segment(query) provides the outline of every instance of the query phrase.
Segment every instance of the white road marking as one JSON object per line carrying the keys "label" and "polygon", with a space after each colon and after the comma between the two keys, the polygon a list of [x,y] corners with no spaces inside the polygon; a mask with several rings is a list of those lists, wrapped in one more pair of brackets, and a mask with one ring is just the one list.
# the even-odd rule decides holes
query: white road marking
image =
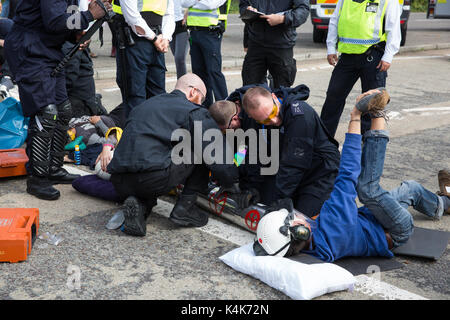
{"label": "white road marking", "polygon": [[408,113],[411,112],[421,112],[438,111],[450,111],[450,107],[419,107],[417,108],[403,109],[401,110]]}
{"label": "white road marking", "polygon": [[111,88],[101,89],[106,92],[111,92],[120,91],[120,88],[118,87],[112,87],[114,88]]}
{"label": "white road marking", "polygon": [[[214,216],[210,214],[210,218],[208,223],[206,226],[198,228],[197,229],[212,235],[233,243],[239,246],[247,244],[254,241],[254,234],[250,232],[235,226],[226,224],[224,223]],[[152,210],[156,213],[167,218],[168,218],[172,210],[174,205],[170,203],[163,200],[158,199],[158,205]]]}
{"label": "white road marking", "polygon": [[424,59],[431,59],[442,58],[446,56],[444,55],[439,55],[437,56],[417,56],[399,57],[394,57],[394,60],[407,60]]}
{"label": "white road marking", "polygon": [[405,290],[399,288],[377,279],[375,275],[369,277],[365,275],[360,275],[355,277],[357,281],[354,286],[354,290],[369,296],[379,297],[385,300],[429,300],[421,296]]}

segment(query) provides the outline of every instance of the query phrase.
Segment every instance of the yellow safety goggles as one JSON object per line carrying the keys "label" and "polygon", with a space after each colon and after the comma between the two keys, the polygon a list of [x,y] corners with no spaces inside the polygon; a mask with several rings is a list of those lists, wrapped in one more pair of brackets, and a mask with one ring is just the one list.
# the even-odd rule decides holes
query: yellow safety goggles
{"label": "yellow safety goggles", "polygon": [[256,121],[259,123],[265,125],[270,125],[272,121],[271,120],[277,116],[278,112],[278,107],[272,97],[273,103],[273,108],[271,112],[267,118],[261,121]]}

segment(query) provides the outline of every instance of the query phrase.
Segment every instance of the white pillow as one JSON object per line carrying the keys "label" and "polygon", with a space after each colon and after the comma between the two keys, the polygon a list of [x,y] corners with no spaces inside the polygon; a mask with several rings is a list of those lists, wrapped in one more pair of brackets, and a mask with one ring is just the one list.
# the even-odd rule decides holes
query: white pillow
{"label": "white pillow", "polygon": [[262,281],[272,287],[283,292],[292,299],[308,300],[331,292],[352,289],[356,281],[353,275],[348,271],[339,266],[331,263],[305,264],[282,257],[266,256],[255,256],[252,248],[252,243],[233,250],[218,258],[237,271],[247,274]]}

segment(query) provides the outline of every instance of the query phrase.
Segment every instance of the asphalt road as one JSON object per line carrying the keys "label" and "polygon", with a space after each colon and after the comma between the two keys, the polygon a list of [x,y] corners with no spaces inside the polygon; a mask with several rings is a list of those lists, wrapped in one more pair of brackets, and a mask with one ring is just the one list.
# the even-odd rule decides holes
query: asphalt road
{"label": "asphalt road", "polygon": [[[251,234],[212,216],[207,227],[199,229],[179,229],[166,219],[172,205],[162,201],[148,220],[147,235],[142,238],[129,237],[118,231],[109,231],[104,227],[119,205],[81,195],[69,185],[57,185],[62,195],[60,200],[52,202],[42,201],[25,193],[25,178],[0,179],[0,207],[35,207],[40,209],[40,233],[48,232],[62,236],[63,240],[57,247],[38,239],[27,261],[15,264],[0,263],[0,299],[186,299],[285,300],[290,298],[259,281],[235,271],[223,264],[218,257],[251,239]],[[412,52],[397,55],[389,72],[387,87],[391,95],[389,129],[392,137],[388,148],[382,184],[387,189],[394,188],[403,180],[416,180],[432,191],[438,190],[437,171],[443,168],[450,169],[450,89],[450,49]],[[405,267],[378,274],[380,281],[375,285],[363,277],[358,278],[359,284],[353,292],[340,292],[322,296],[317,300],[366,299],[450,299],[448,270],[450,265],[449,247],[438,261],[406,257],[395,257]],[[308,102],[320,113],[332,68],[323,60],[306,60],[299,63],[296,84],[304,83],[312,90]],[[120,95],[113,79],[97,80],[97,91],[103,94],[105,106],[110,110],[120,102]],[[450,231],[450,216],[445,216],[439,221],[431,221],[412,209],[416,226]],[[342,143],[349,112],[361,87],[357,83],[348,99],[336,138]],[[225,73],[229,90],[241,87],[240,68],[228,68]],[[448,37],[449,21],[442,32],[426,30],[440,37]],[[176,79],[168,76],[167,89],[172,89]]]}

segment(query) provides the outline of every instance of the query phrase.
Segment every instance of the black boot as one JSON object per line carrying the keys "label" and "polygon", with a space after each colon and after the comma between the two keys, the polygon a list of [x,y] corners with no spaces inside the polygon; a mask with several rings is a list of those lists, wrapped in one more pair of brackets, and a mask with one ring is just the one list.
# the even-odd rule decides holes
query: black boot
{"label": "black boot", "polygon": [[202,227],[208,223],[208,214],[199,208],[196,204],[197,194],[189,195],[181,194],[174,207],[170,215],[169,220],[176,224],[180,226],[189,227]]}
{"label": "black boot", "polygon": [[35,196],[38,198],[45,200],[57,200],[60,196],[60,192],[53,187],[53,183],[49,180],[45,178],[42,178],[29,175],[27,181],[27,193]]}
{"label": "black boot", "polygon": [[52,183],[48,180],[51,154],[51,143],[54,132],[54,129],[56,125],[57,109],[55,105],[49,105],[41,110],[30,122],[28,142],[27,146],[29,153],[29,173],[32,173],[28,176],[27,183],[27,192],[41,199],[48,200],[55,200],[59,198],[60,193],[57,189],[53,188]]}
{"label": "black boot", "polygon": [[49,179],[55,184],[70,184],[76,179],[81,175],[70,174],[63,168],[64,156],[64,147],[67,141],[67,136],[68,124],[70,120],[72,114],[71,105],[69,100],[57,107],[58,111],[57,124],[54,131],[51,148],[51,161]]}
{"label": "black boot", "polygon": [[125,233],[129,235],[136,236],[146,236],[146,217],[147,207],[143,203],[133,196],[129,196],[124,203],[124,210],[125,220],[122,226],[121,230]]}

